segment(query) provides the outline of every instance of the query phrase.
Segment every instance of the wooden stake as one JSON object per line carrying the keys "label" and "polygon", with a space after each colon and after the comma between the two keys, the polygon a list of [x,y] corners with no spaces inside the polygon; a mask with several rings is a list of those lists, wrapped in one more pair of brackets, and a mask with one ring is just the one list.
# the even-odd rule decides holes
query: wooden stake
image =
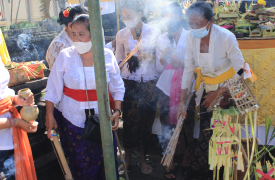
{"label": "wooden stake", "polygon": [[66,180],[73,180],[73,178],[69,167],[66,159],[62,148],[58,138],[55,129],[54,131],[53,129],[51,134],[53,135],[51,139],[50,139],[51,141],[58,160],[61,168],[63,172],[64,176]]}

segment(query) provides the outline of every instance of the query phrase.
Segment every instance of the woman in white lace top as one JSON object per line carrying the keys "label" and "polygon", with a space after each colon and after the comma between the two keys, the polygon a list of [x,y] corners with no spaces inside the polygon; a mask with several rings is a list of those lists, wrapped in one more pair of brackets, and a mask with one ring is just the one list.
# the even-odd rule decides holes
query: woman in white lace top
{"label": "woman in white lace top", "polygon": [[123,127],[123,143],[126,155],[125,159],[128,167],[131,163],[130,161],[131,157],[131,149],[138,147],[140,147],[141,155],[138,165],[141,169],[142,173],[147,174],[152,173],[152,167],[148,165],[145,159],[145,156],[148,149],[151,131],[150,130],[154,120],[158,96],[158,88],[155,87],[159,76],[160,75],[156,68],[156,58],[155,54],[156,48],[156,41],[161,32],[158,29],[142,22],[143,9],[142,4],[132,1],[127,1],[122,9],[122,19],[126,26],[126,27],[118,32],[116,36],[116,56],[118,63],[121,63],[125,58],[134,48],[138,41],[142,42],[138,52],[131,57],[123,66],[121,75],[124,80],[126,90],[123,105],[123,118],[124,122]]}
{"label": "woman in white lace top", "polygon": [[55,61],[56,61],[56,57],[59,55],[60,51],[66,48],[73,46],[73,38],[72,31],[70,26],[73,19],[76,15],[82,14],[86,14],[89,12],[88,11],[87,7],[81,6],[76,6],[72,8],[69,7],[62,10],[59,14],[59,19],[56,21],[61,25],[65,24],[65,27],[61,32],[51,43],[47,51],[46,56],[46,60],[48,63],[50,71],[51,70]]}
{"label": "woman in white lace top", "polygon": [[[105,178],[102,149],[101,143],[84,140],[81,136],[85,126],[85,122],[87,118],[89,109],[91,109],[94,115],[98,115],[98,104],[96,98],[96,84],[93,60],[93,50],[90,35],[90,29],[89,16],[83,14],[76,17],[72,23],[72,31],[75,41],[73,46],[65,49],[60,52],[50,74],[47,85],[45,97],[47,114],[46,115],[46,125],[49,139],[52,128],[58,129],[63,149],[66,157],[69,161],[69,165],[73,176],[75,180],[92,179],[96,179],[100,180]],[[111,50],[105,48],[106,71],[109,91],[113,98],[110,98],[110,101],[114,100],[114,113],[111,117],[111,121],[115,121],[115,125],[111,128],[115,131],[118,127],[118,123],[120,114],[121,104],[123,100],[125,90],[119,67]],[[114,151],[116,156],[116,142],[114,138]],[[54,109],[54,104],[59,103],[58,109]],[[89,102],[87,101],[86,88],[89,98]]]}

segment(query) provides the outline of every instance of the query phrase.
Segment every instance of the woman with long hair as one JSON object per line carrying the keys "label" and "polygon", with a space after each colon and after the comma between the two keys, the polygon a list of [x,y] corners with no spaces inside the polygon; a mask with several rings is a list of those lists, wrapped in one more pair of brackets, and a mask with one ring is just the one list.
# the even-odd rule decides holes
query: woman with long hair
{"label": "woman with long hair", "polygon": [[[126,1],[122,9],[122,19],[126,27],[118,32],[116,36],[116,56],[118,63],[121,63],[127,56],[132,54],[131,58],[122,67],[122,71],[121,75],[124,80],[126,90],[123,105],[123,145],[125,149],[125,160],[128,167],[131,163],[131,150],[138,147],[140,148],[141,156],[138,164],[143,174],[148,174],[152,172],[152,167],[148,165],[145,158],[149,148],[150,143],[151,129],[154,120],[158,97],[158,89],[156,85],[159,74],[156,68],[156,58],[155,54],[156,48],[156,42],[157,38],[160,34],[159,30],[143,22],[143,4],[138,1]],[[137,53],[132,52],[134,48],[139,50]]]}
{"label": "woman with long hair", "polygon": [[[181,90],[181,85],[182,75],[184,71],[184,63],[186,51],[186,38],[188,31],[183,28],[185,22],[183,13],[180,5],[176,2],[171,2],[165,6],[165,8],[163,11],[163,22],[166,24],[168,31],[160,36],[157,41],[156,52],[156,57],[157,69],[161,74],[156,86],[161,90],[159,96],[159,105],[160,119],[162,126],[162,134],[161,141],[166,143],[167,145],[170,139],[166,139],[166,135],[171,136],[172,129],[176,127],[177,121],[177,113]],[[193,140],[194,118],[194,101],[191,101],[191,105],[189,107],[188,116],[184,123],[179,139],[175,154],[178,155],[184,153],[184,156],[182,164],[184,170],[186,169],[188,162],[188,147],[192,144]],[[171,166],[169,172],[165,172],[165,176],[169,179],[175,179],[176,173],[176,169],[172,160]]]}

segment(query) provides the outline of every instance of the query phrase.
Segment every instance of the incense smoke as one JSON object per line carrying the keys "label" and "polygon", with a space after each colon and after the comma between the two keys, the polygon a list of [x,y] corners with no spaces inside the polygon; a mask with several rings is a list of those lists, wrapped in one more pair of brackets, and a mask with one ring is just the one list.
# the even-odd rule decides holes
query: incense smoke
{"label": "incense smoke", "polygon": [[14,160],[14,156],[11,156],[11,157],[7,159],[4,163],[4,169],[3,169],[5,173],[4,172],[5,178],[9,179],[7,178],[10,178],[12,176],[14,176],[15,172]]}
{"label": "incense smoke", "polygon": [[175,129],[170,126],[162,125],[162,135],[158,135],[159,143],[161,146],[163,150],[163,154],[165,150],[168,145],[170,140],[171,140],[174,130]]}

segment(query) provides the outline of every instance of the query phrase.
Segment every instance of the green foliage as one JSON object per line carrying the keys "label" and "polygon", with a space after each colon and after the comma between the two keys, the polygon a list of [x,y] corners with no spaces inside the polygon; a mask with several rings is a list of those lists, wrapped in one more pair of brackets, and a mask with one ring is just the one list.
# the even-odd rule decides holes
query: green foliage
{"label": "green foliage", "polygon": [[10,25],[10,29],[24,29],[28,28],[37,27],[39,26],[39,22],[37,21],[33,23],[29,23],[26,21],[20,21],[22,22],[17,22],[19,23],[15,24]]}
{"label": "green foliage", "polygon": [[11,30],[20,29],[24,29],[28,28],[37,27],[39,26],[39,22],[37,21],[33,23],[29,23],[26,21],[21,21],[16,24],[13,24],[8,27],[3,26],[2,28],[1,26],[1,30],[4,31]]}
{"label": "green foliage", "polygon": [[268,139],[268,137],[271,127],[270,129],[271,125],[271,117],[269,117],[265,116],[265,124],[266,122],[265,127],[265,143],[263,147],[259,152],[255,153],[255,158],[252,162],[252,164],[255,164],[257,162],[268,153],[270,157],[273,161],[274,162],[275,162],[275,158],[273,156],[270,152],[275,149],[275,146],[270,147],[268,144],[275,138],[275,130],[274,126],[273,128],[270,139]]}
{"label": "green foliage", "polygon": [[271,136],[268,142],[267,143],[268,138],[269,130],[270,132],[271,121],[271,117],[269,117],[265,116],[265,124],[266,122],[265,130],[266,134],[265,141],[265,145],[269,144],[275,137],[275,129],[273,126],[273,132],[272,130]]}

